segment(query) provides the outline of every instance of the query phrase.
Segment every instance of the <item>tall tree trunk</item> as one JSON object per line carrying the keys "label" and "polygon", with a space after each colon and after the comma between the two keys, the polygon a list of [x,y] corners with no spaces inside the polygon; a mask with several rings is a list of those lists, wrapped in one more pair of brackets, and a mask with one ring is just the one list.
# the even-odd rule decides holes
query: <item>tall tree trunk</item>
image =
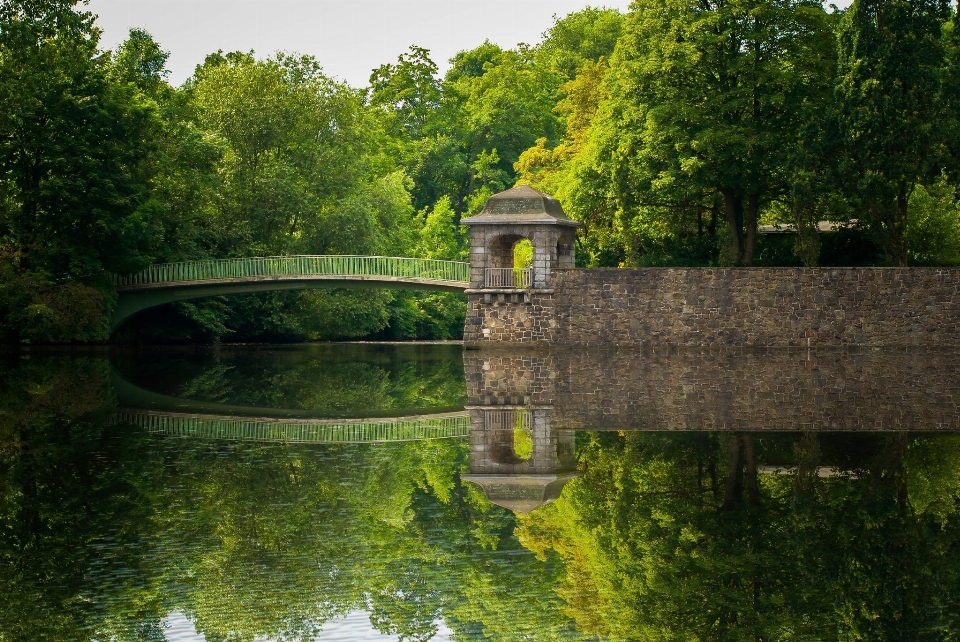
{"label": "tall tree trunk", "polygon": [[18,434],[20,451],[18,455],[16,482],[19,487],[21,499],[18,506],[19,510],[18,520],[21,526],[19,542],[19,548],[22,552],[32,545],[39,550],[43,547],[43,522],[40,512],[39,492],[37,478],[39,467],[36,463],[36,454],[31,444],[26,424],[19,425]]}
{"label": "tall tree trunk", "polygon": [[712,459],[708,465],[708,471],[710,479],[711,485],[711,490],[713,494],[714,500],[717,497],[719,488],[717,471],[716,466],[716,462]]}
{"label": "tall tree trunk", "polygon": [[908,265],[907,242],[907,229],[908,199],[905,185],[901,185],[898,191],[897,198],[897,235],[896,240],[897,258],[901,267],[905,267]]}
{"label": "tall tree trunk", "polygon": [[799,492],[813,492],[817,481],[817,470],[820,457],[819,436],[812,432],[805,432],[797,447],[797,487]]}
{"label": "tall tree trunk", "polygon": [[735,265],[743,262],[744,255],[743,250],[743,205],[742,198],[731,189],[721,189],[724,201],[724,217],[728,225],[730,236],[730,249],[731,259]]}
{"label": "tall tree trunk", "polygon": [[729,453],[732,457],[731,463],[728,469],[726,478],[724,484],[724,498],[723,502],[719,508],[721,511],[733,509],[742,497],[744,480],[743,471],[743,451],[741,439],[737,436],[733,436],[730,440],[728,447]]}
{"label": "tall tree trunk", "polygon": [[757,507],[760,503],[756,454],[754,441],[751,435],[740,435],[732,438],[728,446],[728,452],[733,457],[724,484],[724,501],[718,510],[731,510],[743,501],[743,495],[746,490],[748,504]]}
{"label": "tall tree trunk", "polygon": [[745,219],[744,223],[746,236],[743,259],[743,263],[747,265],[751,264],[754,257],[757,239],[757,228],[759,204],[759,194],[755,193],[751,193],[748,197],[748,201]]}
{"label": "tall tree trunk", "polygon": [[906,464],[906,460],[909,441],[907,432],[899,432],[897,440],[897,457],[895,471],[895,476],[897,496],[897,505],[901,516],[908,515],[908,485]]}
{"label": "tall tree trunk", "polygon": [[760,503],[756,454],[754,441],[752,435],[744,435],[740,438],[745,468],[744,475],[744,483],[747,493],[748,502],[753,506],[758,506]]}

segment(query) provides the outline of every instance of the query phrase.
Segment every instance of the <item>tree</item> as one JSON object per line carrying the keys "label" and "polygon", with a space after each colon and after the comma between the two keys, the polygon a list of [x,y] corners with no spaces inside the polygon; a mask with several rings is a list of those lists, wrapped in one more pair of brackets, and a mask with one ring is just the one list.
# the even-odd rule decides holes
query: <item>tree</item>
{"label": "tree", "polygon": [[452,207],[449,197],[443,196],[431,210],[423,212],[423,225],[420,230],[420,238],[417,248],[417,254],[425,258],[448,260],[467,260],[468,250],[465,236],[455,221],[455,213]]}
{"label": "tree", "polygon": [[696,230],[703,231],[702,213],[718,212],[726,222],[730,237],[727,261],[747,264],[752,262],[757,240],[757,222],[762,207],[787,193],[784,169],[804,113],[800,106],[829,89],[833,37],[826,14],[819,3],[806,0],[729,0],[691,4],[672,0],[642,0],[627,18],[606,81],[607,96],[593,122],[588,165],[597,169],[594,179],[601,182],[594,190],[609,196],[624,220],[622,225],[638,236],[663,234],[657,228],[671,225],[669,218],[687,216]]}
{"label": "tree", "polygon": [[0,120],[0,191],[0,231],[5,247],[18,259],[20,268],[42,272],[55,280],[73,277],[90,280],[104,271],[130,272],[142,266],[148,225],[133,214],[147,197],[146,184],[159,127],[155,106],[138,100],[135,92],[108,79],[108,57],[97,52],[99,33],[89,12],[74,11],[72,0],[11,0],[0,5]]}
{"label": "tree", "polygon": [[[558,590],[581,629],[614,640],[713,640],[812,639],[856,640],[949,639],[954,631],[958,569],[947,552],[958,543],[957,500],[958,443],[952,435],[861,434],[854,437],[824,434],[705,434],[594,434],[579,455],[586,475],[567,484],[558,501],[520,519],[519,540],[543,557],[553,550],[565,560],[566,579]],[[760,463],[795,469],[788,475],[757,475]],[[847,472],[824,479],[817,470],[831,462]]]}
{"label": "tree", "polygon": [[[290,254],[368,254],[407,255],[414,244],[416,222],[410,201],[409,182],[386,152],[387,137],[375,113],[364,106],[361,94],[324,76],[314,58],[282,55],[260,62],[249,53],[212,54],[167,105],[168,127],[185,144],[171,145],[151,207],[161,213],[164,234],[156,246],[172,258],[184,258]],[[182,332],[187,336],[199,328],[214,337],[232,332],[236,338],[316,339],[366,335],[382,330],[390,321],[389,307],[395,295],[383,292],[313,291],[269,293],[228,299],[226,303],[210,300],[174,306],[179,316],[193,320]],[[175,337],[179,323],[165,323]],[[165,244],[164,240],[185,237],[181,242]]]}
{"label": "tree", "polygon": [[553,71],[564,81],[569,81],[575,78],[581,67],[588,62],[596,63],[602,58],[609,58],[621,33],[623,15],[614,9],[588,7],[560,18],[554,15],[554,25],[545,33],[542,41],[534,47],[534,56],[538,65]]}
{"label": "tree", "polygon": [[[316,235],[318,220],[330,211],[330,206],[374,178],[370,165],[373,139],[377,130],[365,118],[360,97],[353,91],[324,77],[316,61],[308,57],[297,58],[281,55],[269,61],[256,61],[251,54],[234,53],[210,55],[191,80],[190,89],[201,126],[218,136],[226,147],[220,170],[224,177],[220,206],[220,222],[226,253],[276,254],[294,251],[324,252],[331,241],[328,235],[337,231],[335,226],[328,227],[325,234]],[[360,253],[372,250],[361,241],[353,251]]]}
{"label": "tree", "polygon": [[464,162],[468,170],[458,178],[456,195],[452,195],[455,209],[460,213],[477,210],[490,195],[514,183],[514,164],[519,160],[520,154],[542,136],[556,141],[559,123],[552,111],[557,97],[558,79],[551,72],[536,65],[529,50],[505,51],[488,42],[473,50],[461,52],[451,60],[452,66],[444,81],[445,99],[451,102],[461,129],[460,135]]}
{"label": "tree", "polygon": [[170,53],[163,50],[160,46],[146,30],[138,28],[131,28],[127,40],[122,43],[113,57],[110,74],[118,82],[134,83],[145,94],[152,96],[171,93],[171,87],[165,82],[169,72],[165,67]]}
{"label": "tree", "polygon": [[437,77],[438,68],[429,56],[429,50],[411,45],[409,53],[400,55],[397,64],[385,64],[374,70],[370,77],[369,102],[372,106],[384,108],[390,116],[392,121],[389,130],[395,136],[406,139],[415,140],[426,134],[433,115],[439,106],[441,95],[440,83]]}
{"label": "tree", "polygon": [[840,127],[846,151],[840,174],[849,182],[850,191],[869,217],[871,227],[890,263],[906,266],[908,261],[908,217],[910,196],[917,184],[936,177],[939,172],[935,162],[942,146],[946,105],[939,101],[945,56],[941,27],[951,13],[947,0],[856,0],[843,21],[839,39],[840,76],[836,90]]}
{"label": "tree", "polygon": [[958,204],[956,187],[944,176],[930,186],[916,185],[909,199],[908,205],[910,214],[907,227],[909,262],[915,265],[960,265],[960,208]]}

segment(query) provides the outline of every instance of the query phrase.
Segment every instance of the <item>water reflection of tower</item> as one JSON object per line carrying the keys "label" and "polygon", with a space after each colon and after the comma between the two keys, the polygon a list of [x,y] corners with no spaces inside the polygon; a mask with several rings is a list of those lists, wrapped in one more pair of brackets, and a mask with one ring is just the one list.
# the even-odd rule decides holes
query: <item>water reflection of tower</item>
{"label": "water reflection of tower", "polygon": [[518,513],[527,513],[556,499],[567,481],[577,476],[574,448],[574,432],[570,430],[556,430],[552,427],[554,382],[553,357],[528,354],[521,356],[467,352],[464,358],[470,418],[470,473],[460,478],[480,486],[490,501]]}

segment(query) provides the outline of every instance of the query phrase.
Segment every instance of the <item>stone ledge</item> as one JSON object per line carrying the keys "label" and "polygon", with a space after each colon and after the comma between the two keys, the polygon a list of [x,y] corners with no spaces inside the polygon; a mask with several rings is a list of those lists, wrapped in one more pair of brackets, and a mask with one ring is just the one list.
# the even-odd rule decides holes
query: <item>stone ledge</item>
{"label": "stone ledge", "polygon": [[464,290],[465,294],[538,294],[554,294],[554,289],[544,289],[530,288],[526,289],[520,288],[469,288]]}
{"label": "stone ledge", "polygon": [[521,405],[511,405],[505,404],[503,405],[465,405],[464,410],[492,411],[511,410],[528,411],[543,410],[552,410],[555,406],[552,404],[545,405],[541,404]]}

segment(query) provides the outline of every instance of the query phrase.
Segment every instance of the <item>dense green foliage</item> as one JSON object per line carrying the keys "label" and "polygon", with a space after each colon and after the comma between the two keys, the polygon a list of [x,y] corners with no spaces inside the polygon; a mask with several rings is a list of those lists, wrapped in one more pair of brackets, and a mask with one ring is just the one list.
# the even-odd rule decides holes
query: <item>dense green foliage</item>
{"label": "dense green foliage", "polygon": [[[556,111],[565,118],[565,131],[556,145],[545,138],[523,154],[517,167],[523,181],[558,195],[569,213],[589,226],[582,248],[597,265],[654,265],[793,264],[857,265],[956,264],[955,186],[957,83],[954,17],[943,2],[855,1],[848,10],[827,12],[820,2],[757,0],[686,3],[669,0],[637,0],[623,20],[616,46],[609,55],[582,62],[572,80],[563,85]],[[791,223],[797,231],[785,249],[782,238],[761,237],[758,224]],[[844,224],[840,234],[818,234],[819,220]]]}
{"label": "dense green foliage", "polygon": [[[164,640],[162,621],[176,611],[190,619],[207,640],[312,640],[327,621],[346,612],[367,611],[375,628],[411,641],[430,640],[441,617],[459,640],[580,640],[550,587],[560,571],[556,560],[543,564],[513,536],[514,516],[488,502],[478,488],[458,481],[468,453],[467,440],[432,440],[402,443],[315,446],[216,441],[161,436],[110,421],[116,404],[110,384],[110,363],[104,358],[34,358],[0,360],[0,639],[66,642],[97,639],[136,642]],[[350,380],[358,393],[380,392],[397,404],[433,387],[431,377],[459,362],[439,359],[417,364],[418,374],[406,372],[413,360],[385,358],[354,360]],[[308,357],[261,380],[279,396],[291,391],[303,404],[329,407],[343,391],[320,385],[328,399],[305,398],[319,372]],[[238,381],[206,360],[183,385],[229,395]],[[174,372],[191,361],[187,358],[166,363]]]}
{"label": "dense green foliage", "polygon": [[[960,599],[960,571],[953,554],[960,542],[957,508],[960,503],[960,441],[956,434],[728,434],[609,433],[593,435],[579,456],[587,474],[569,484],[558,501],[521,519],[520,541],[539,554],[559,553],[566,563],[566,579],[559,591],[581,630],[615,641],[678,640],[954,640]],[[792,470],[790,474],[760,474],[763,465]],[[817,470],[840,471],[826,477]]]}
{"label": "dense green foliage", "polygon": [[[136,28],[116,51],[102,51],[94,16],[72,0],[4,0],[0,5],[0,301],[0,341],[105,340],[113,295],[104,275],[168,261],[299,253],[374,254],[463,260],[467,253],[460,218],[477,212],[488,196],[521,181],[558,196],[570,216],[588,224],[579,252],[582,265],[956,265],[960,260],[960,121],[960,38],[946,0],[857,0],[846,10],[827,10],[816,0],[729,0],[686,3],[675,0],[636,0],[627,14],[591,7],[557,20],[540,42],[506,50],[489,42],[454,56],[444,74],[421,46],[372,71],[368,88],[352,88],[325,75],[316,59],[280,53],[266,60],[245,52],[211,53],[180,88],[166,82],[166,52],[144,31]],[[449,338],[460,336],[465,309],[462,297],[422,293],[313,290],[204,299],[156,308],[132,320],[119,336],[127,340],[294,340],[356,337]],[[796,234],[764,236],[759,225],[793,224]],[[820,233],[820,221],[840,223],[840,232]]]}

